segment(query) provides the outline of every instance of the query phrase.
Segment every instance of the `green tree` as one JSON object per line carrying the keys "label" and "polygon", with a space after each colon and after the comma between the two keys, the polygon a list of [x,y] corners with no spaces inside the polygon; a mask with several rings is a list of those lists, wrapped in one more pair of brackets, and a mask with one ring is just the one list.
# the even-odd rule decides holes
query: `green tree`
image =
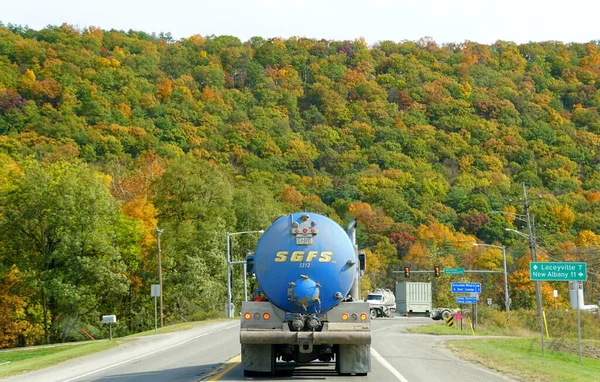
{"label": "green tree", "polygon": [[23,273],[28,286],[37,294],[31,299],[43,308],[42,321],[46,343],[72,338],[73,330],[79,329],[80,321],[96,323],[100,310],[112,311],[115,301],[125,294],[129,282],[125,275],[126,267],[121,257],[119,243],[120,237],[130,235],[131,229],[125,226],[121,232],[114,230],[121,213],[109,192],[107,183],[96,173],[83,165],[61,162],[45,164],[29,160],[22,165],[22,171],[13,171],[8,176],[6,184],[0,191],[0,225],[3,259],[6,265],[16,264]]}
{"label": "green tree", "polygon": [[230,227],[235,227],[236,218],[233,206],[233,187],[230,177],[214,164],[188,154],[171,162],[166,168],[164,173],[156,182],[154,203],[159,211],[159,226],[164,229],[163,237],[163,262],[165,313],[168,319],[221,310],[225,303],[225,260],[224,253],[226,233]]}

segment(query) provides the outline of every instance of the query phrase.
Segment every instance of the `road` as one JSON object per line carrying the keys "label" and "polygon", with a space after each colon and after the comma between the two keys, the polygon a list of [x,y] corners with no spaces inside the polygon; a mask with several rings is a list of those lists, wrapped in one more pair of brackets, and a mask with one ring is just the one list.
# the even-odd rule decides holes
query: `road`
{"label": "road", "polygon": [[[112,349],[71,360],[45,369],[1,380],[5,382],[50,382],[54,381],[71,382],[97,381],[110,382],[152,382],[239,381],[251,379],[244,377],[240,364],[239,325],[237,321],[226,321],[201,325],[189,330],[139,338]],[[344,381],[399,381],[403,382],[436,381],[452,382],[507,381],[513,380],[477,365],[460,360],[442,345],[447,337],[413,334],[405,332],[406,327],[430,323],[430,318],[404,317],[372,320],[371,373],[364,377],[352,377],[339,376],[335,373],[333,365],[318,363],[313,366],[289,370],[282,366],[274,378],[256,378],[261,380]]]}

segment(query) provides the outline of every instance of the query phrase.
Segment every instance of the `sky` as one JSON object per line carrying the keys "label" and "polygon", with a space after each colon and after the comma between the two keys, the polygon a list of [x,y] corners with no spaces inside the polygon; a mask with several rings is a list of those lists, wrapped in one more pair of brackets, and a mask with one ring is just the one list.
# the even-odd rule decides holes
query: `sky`
{"label": "sky", "polygon": [[563,0],[430,0],[426,1],[412,0],[226,0],[29,0],[23,3],[13,0],[0,0],[0,22],[21,25],[38,30],[50,25],[58,26],[66,23],[81,29],[92,26],[107,30],[133,30],[151,33],[170,32],[175,40],[198,34],[202,36],[215,35],[232,35],[245,42],[253,36],[289,38],[293,36],[329,40],[352,40],[363,38],[370,46],[381,41],[416,41],[422,38],[429,38],[440,44],[470,41],[489,45],[499,40],[510,41],[520,44],[535,41],[587,42],[600,39],[597,19],[600,9],[600,0],[582,0],[574,2]]}

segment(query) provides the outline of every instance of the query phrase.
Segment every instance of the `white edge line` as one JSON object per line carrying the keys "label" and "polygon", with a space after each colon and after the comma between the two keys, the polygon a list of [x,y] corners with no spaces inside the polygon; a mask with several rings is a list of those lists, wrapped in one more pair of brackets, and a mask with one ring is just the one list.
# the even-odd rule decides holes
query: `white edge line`
{"label": "white edge line", "polygon": [[371,348],[371,352],[374,357],[378,361],[396,377],[399,381],[404,382],[408,382],[408,380],[401,374],[389,363],[372,347]]}
{"label": "white edge line", "polygon": [[199,335],[182,342],[174,344],[170,346],[163,348],[132,358],[128,359],[124,361],[101,368],[94,371],[71,378],[72,379],[63,380],[63,382],[68,382],[83,378],[96,373],[112,368],[146,357],[184,344],[190,342],[207,335],[229,329],[233,328],[239,325],[239,322],[238,324],[220,329],[213,331],[205,333]]}

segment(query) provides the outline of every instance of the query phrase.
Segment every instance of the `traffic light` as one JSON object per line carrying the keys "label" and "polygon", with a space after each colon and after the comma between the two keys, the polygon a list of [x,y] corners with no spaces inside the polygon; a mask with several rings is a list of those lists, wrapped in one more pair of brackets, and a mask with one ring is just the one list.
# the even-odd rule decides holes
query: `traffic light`
{"label": "traffic light", "polygon": [[435,277],[439,277],[440,275],[440,267],[438,266],[434,266],[434,275]]}
{"label": "traffic light", "polygon": [[410,277],[410,268],[408,267],[404,267],[404,275],[406,278]]}
{"label": "traffic light", "polygon": [[366,270],[367,262],[366,255],[364,251],[359,251],[358,253],[359,265],[359,269],[361,272],[361,276],[363,275]]}
{"label": "traffic light", "polygon": [[246,271],[248,275],[250,275],[254,274],[254,253],[250,253],[246,255]]}

